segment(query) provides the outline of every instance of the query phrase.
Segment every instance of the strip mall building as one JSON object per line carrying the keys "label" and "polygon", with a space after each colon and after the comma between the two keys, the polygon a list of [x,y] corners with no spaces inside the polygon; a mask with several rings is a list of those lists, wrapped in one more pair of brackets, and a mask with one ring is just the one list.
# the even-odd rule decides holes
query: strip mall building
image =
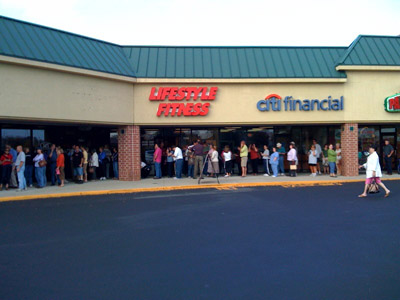
{"label": "strip mall building", "polygon": [[212,142],[220,147],[226,145],[237,146],[242,139],[260,146],[280,142],[286,145],[293,140],[299,145],[300,167],[306,168],[305,153],[314,137],[320,144],[341,142],[345,176],[358,175],[358,153],[372,143],[382,146],[382,140],[388,138],[397,149],[400,145],[400,59],[400,36],[360,36],[348,47],[181,47],[159,46],[122,46],[0,16],[0,99],[2,106],[0,113],[1,147],[6,143],[30,145],[34,147],[47,142],[52,142],[67,147],[79,142],[93,148],[105,144],[118,145],[120,156],[120,180],[140,180],[140,160],[150,160],[154,143],[186,145],[197,138]]}

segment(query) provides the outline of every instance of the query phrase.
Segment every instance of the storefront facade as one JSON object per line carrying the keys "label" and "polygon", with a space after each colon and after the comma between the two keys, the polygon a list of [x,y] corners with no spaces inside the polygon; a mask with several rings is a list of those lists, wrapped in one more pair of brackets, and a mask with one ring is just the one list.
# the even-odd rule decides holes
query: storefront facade
{"label": "storefront facade", "polygon": [[359,36],[349,47],[127,47],[115,45],[36,25],[0,17],[0,101],[5,104],[0,112],[2,148],[5,142],[12,142],[12,130],[28,130],[30,146],[37,146],[36,135],[45,142],[55,142],[67,147],[76,135],[76,142],[94,146],[117,143],[120,155],[120,180],[140,180],[140,160],[150,162],[154,143],[188,145],[198,138],[214,143],[220,148],[226,145],[237,147],[241,139],[260,146],[295,141],[301,156],[301,169],[308,169],[305,154],[314,138],[322,145],[326,143],[342,143],[344,175],[352,176],[358,173],[359,154],[371,143],[381,145],[386,137],[397,150],[400,144],[400,114],[396,96],[400,89],[400,37]]}

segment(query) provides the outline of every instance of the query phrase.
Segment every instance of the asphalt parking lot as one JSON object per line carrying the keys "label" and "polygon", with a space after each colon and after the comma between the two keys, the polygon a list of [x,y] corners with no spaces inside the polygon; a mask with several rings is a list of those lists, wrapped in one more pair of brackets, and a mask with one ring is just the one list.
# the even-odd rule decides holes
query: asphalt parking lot
{"label": "asphalt parking lot", "polygon": [[361,183],[332,186],[294,188],[270,187],[229,190],[201,190],[64,198],[0,203],[0,299],[325,299],[400,299],[400,196],[399,184],[395,181],[387,183],[393,194],[385,200],[382,193],[363,199],[356,198],[363,188]]}

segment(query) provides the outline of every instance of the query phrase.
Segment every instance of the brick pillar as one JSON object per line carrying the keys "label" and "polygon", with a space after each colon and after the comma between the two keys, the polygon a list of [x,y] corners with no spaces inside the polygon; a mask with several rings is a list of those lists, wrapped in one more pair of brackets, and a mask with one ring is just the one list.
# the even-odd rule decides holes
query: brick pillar
{"label": "brick pillar", "polygon": [[356,176],[359,174],[358,169],[358,123],[348,123],[342,125],[341,130],[342,167],[342,176]]}
{"label": "brick pillar", "polygon": [[133,125],[126,126],[120,126],[118,132],[118,140],[119,162],[119,179],[123,181],[136,181],[140,180],[141,176],[141,169],[140,162],[141,164],[140,143],[140,127]]}

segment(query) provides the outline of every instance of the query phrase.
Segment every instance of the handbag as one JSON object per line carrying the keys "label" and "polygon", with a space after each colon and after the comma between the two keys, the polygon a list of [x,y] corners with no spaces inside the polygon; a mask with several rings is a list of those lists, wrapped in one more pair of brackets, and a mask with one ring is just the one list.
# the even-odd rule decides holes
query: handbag
{"label": "handbag", "polygon": [[92,167],[90,167],[88,171],[90,173],[94,173],[94,168]]}
{"label": "handbag", "polygon": [[60,171],[58,167],[56,170],[56,175],[60,175]]}
{"label": "handbag", "polygon": [[297,165],[295,164],[291,165],[293,164],[290,165],[290,170],[297,170]]}
{"label": "handbag", "polygon": [[43,167],[47,165],[47,161],[46,160],[42,160],[40,161],[39,162],[39,167]]}
{"label": "handbag", "polygon": [[369,183],[368,189],[368,193],[373,194],[378,193],[380,192],[379,187],[375,180],[370,184]]}

